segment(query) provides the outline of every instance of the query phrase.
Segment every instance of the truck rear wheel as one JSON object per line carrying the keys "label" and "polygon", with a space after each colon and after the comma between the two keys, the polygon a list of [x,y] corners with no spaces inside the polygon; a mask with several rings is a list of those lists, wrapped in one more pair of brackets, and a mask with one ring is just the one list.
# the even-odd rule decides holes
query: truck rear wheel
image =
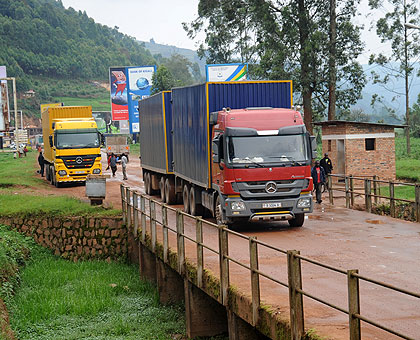
{"label": "truck rear wheel", "polygon": [[175,187],[173,179],[168,177],[165,181],[165,199],[166,203],[171,205],[176,203],[176,200]]}
{"label": "truck rear wheel", "polygon": [[299,213],[301,214],[296,214],[294,219],[289,220],[288,222],[291,227],[300,227],[304,224],[304,220],[305,214],[303,213]]}
{"label": "truck rear wheel", "polygon": [[45,172],[46,180],[49,181],[50,181],[50,169],[49,165],[46,165],[45,168]]}
{"label": "truck rear wheel", "polygon": [[190,213],[189,195],[189,193],[190,189],[188,184],[184,184],[183,191],[183,198],[184,212],[189,213]]}
{"label": "truck rear wheel", "polygon": [[202,216],[203,214],[203,206],[199,203],[197,203],[197,198],[196,196],[198,192],[197,193],[196,189],[192,186],[190,190],[189,199],[190,207],[190,211],[191,215],[196,216]]}
{"label": "truck rear wheel", "polygon": [[159,181],[160,199],[161,197],[162,202],[167,203],[166,199],[165,190],[165,178],[166,177],[162,176]]}

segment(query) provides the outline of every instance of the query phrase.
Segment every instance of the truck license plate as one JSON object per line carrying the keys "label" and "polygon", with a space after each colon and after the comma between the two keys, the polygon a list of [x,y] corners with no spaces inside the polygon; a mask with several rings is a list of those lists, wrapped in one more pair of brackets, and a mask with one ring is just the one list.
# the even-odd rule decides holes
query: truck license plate
{"label": "truck license plate", "polygon": [[279,202],[277,203],[264,203],[262,204],[262,208],[278,208],[282,206],[283,205]]}
{"label": "truck license plate", "polygon": [[85,173],[85,171],[75,171],[76,174],[81,174]]}

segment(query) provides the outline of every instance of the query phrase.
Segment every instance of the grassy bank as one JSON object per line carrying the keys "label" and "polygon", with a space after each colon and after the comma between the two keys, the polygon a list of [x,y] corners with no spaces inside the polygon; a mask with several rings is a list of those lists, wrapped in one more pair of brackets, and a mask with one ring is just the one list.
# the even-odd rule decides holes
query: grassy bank
{"label": "grassy bank", "polygon": [[115,215],[119,213],[117,210],[106,209],[100,206],[91,206],[77,199],[66,196],[44,195],[41,190],[51,185],[35,173],[39,168],[37,162],[38,153],[35,151],[27,152],[27,157],[14,159],[13,154],[5,153],[0,155],[0,215],[11,215],[15,214],[36,215],[44,214],[53,215],[60,215],[64,214],[68,216],[93,215]]}
{"label": "grassy bank", "polygon": [[[148,283],[140,280],[136,266],[121,263],[91,262],[72,263],[54,256],[48,251],[34,244],[34,242],[8,229],[4,226],[0,226],[0,252],[1,284],[0,297],[6,301],[10,315],[10,323],[16,337],[21,340],[80,339],[167,339],[182,338],[185,332],[184,325],[183,310],[181,306],[169,308],[160,305],[156,289]],[[18,269],[26,264],[22,272]]]}

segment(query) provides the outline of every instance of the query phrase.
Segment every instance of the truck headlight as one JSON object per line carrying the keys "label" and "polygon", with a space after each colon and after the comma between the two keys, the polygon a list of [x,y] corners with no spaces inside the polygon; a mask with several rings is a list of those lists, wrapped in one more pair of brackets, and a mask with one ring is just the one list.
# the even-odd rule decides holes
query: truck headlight
{"label": "truck headlight", "polygon": [[303,197],[305,198],[300,198],[297,203],[297,207],[300,208],[307,208],[311,206],[311,198],[309,197]]}
{"label": "truck headlight", "polygon": [[233,201],[235,202],[231,202],[231,210],[234,211],[241,211],[245,210],[245,206],[244,202],[240,201]]}
{"label": "truck headlight", "polygon": [[58,173],[60,176],[64,176],[68,173],[64,170],[59,170]]}
{"label": "truck headlight", "polygon": [[95,169],[93,169],[92,173],[95,174],[100,174],[101,170],[97,168]]}

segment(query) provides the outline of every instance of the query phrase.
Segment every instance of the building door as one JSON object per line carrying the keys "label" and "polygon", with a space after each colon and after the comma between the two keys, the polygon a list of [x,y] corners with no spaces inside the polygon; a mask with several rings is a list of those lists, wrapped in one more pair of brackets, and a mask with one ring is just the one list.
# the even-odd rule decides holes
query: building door
{"label": "building door", "polygon": [[345,148],[344,139],[338,139],[337,142],[337,164],[335,168],[336,171],[334,172],[337,174],[345,174]]}

